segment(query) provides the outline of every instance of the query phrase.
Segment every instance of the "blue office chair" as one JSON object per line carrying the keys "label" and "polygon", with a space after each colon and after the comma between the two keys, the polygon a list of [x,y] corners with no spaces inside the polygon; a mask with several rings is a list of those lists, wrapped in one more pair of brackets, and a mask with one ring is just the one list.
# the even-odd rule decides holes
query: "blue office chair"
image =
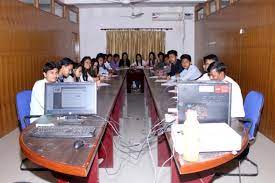
{"label": "blue office chair", "polygon": [[[237,157],[239,169],[239,173],[237,174],[231,173],[227,174],[221,173],[217,173],[217,175],[234,176],[239,176],[240,183],[241,181],[241,176],[257,176],[258,174],[258,166],[256,163],[246,157],[248,156],[249,150],[250,145],[254,142],[257,134],[261,116],[261,114],[264,102],[264,97],[262,93],[255,91],[250,91],[246,97],[244,103],[245,117],[240,121],[243,121],[244,125],[248,130],[249,144],[245,150],[243,151],[241,155]],[[256,170],[255,173],[241,173],[240,166],[241,162],[243,161],[245,160],[255,167]]]}
{"label": "blue office chair", "polygon": [[[30,118],[35,117],[40,117],[40,115],[30,115],[30,104],[32,91],[30,90],[25,90],[18,93],[17,92],[16,98],[16,102],[17,114],[19,125],[21,131],[27,127],[30,123]],[[23,167],[23,165],[28,159],[26,158],[21,161],[20,170],[25,171],[44,171],[48,169],[42,168],[27,168]]]}

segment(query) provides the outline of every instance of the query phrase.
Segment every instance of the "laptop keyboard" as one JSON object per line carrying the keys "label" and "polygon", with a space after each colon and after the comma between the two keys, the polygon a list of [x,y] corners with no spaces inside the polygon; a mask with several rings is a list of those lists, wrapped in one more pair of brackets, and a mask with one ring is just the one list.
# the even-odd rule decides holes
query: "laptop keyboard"
{"label": "laptop keyboard", "polygon": [[32,132],[31,131],[31,136],[41,138],[89,138],[94,137],[95,133],[96,130],[94,126],[72,126],[66,125],[64,126],[41,126],[34,128]]}

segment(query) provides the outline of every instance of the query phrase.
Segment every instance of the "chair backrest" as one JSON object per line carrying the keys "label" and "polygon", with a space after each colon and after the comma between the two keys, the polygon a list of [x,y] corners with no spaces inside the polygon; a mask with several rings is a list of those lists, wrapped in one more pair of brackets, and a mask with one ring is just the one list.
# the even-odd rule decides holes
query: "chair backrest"
{"label": "chair backrest", "polygon": [[25,123],[24,121],[24,117],[30,115],[30,104],[32,91],[30,90],[25,90],[18,93],[17,92],[16,99],[17,115],[21,130],[22,130],[27,127],[30,123],[29,119],[26,119]]}
{"label": "chair backrest", "polygon": [[249,132],[249,140],[254,140],[256,136],[258,130],[259,122],[260,124],[261,112],[263,107],[264,101],[264,97],[262,93],[255,91],[250,91],[247,95],[244,102],[245,118],[250,120],[250,122],[246,122],[244,126],[248,127],[251,125]]}

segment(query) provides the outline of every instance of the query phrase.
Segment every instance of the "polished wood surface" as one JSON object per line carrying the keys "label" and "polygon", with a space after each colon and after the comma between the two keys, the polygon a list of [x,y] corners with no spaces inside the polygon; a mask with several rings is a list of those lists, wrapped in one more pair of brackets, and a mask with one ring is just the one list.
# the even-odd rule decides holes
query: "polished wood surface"
{"label": "polished wood surface", "polygon": [[133,81],[139,81],[140,83],[140,92],[143,93],[144,91],[144,74],[143,69],[129,69],[127,72],[127,79],[126,77],[127,83],[127,93],[131,93],[131,88]]}
{"label": "polished wood surface", "polygon": [[[275,2],[270,0],[261,0],[260,2],[257,0],[241,0],[236,2],[232,5],[226,8],[222,9],[218,12],[210,15],[206,18],[195,23],[195,39],[196,64],[200,66],[202,57],[208,54],[213,53],[219,56],[220,60],[228,66],[228,75],[237,81],[240,85],[244,98],[250,90],[256,90],[262,92],[265,98],[265,102],[261,119],[260,130],[263,134],[275,142],[275,117],[273,110],[275,103],[275,96],[272,94],[275,93],[275,80],[273,79],[275,71],[274,63],[275,17]],[[244,34],[239,34],[241,29]]]}
{"label": "polished wood surface", "polygon": [[[103,136],[105,132],[106,128],[106,122],[103,121],[96,117],[90,120],[88,118],[86,124],[92,125],[96,127],[96,136],[93,138],[86,138],[85,140],[88,144],[84,147],[77,150],[74,149],[73,144],[76,139],[70,139],[36,138],[30,136],[31,130],[36,126],[32,124],[21,133],[19,141],[22,150],[25,156],[29,159],[35,163],[54,171],[66,174],[84,177],[88,175],[91,166],[94,158],[96,155]],[[97,99],[98,97],[97,108],[98,110],[97,115],[108,120],[111,115],[112,110],[121,90],[123,90],[122,86],[125,79],[125,72],[121,71],[119,77],[112,78],[111,80],[103,81],[112,85],[108,86],[98,88],[98,92]],[[92,146],[87,145],[92,143]],[[55,119],[52,121],[56,121]]]}
{"label": "polished wood surface", "polygon": [[[244,131],[243,124],[238,121],[233,120],[231,125],[233,129],[237,132],[243,137],[242,142],[242,150],[238,152],[238,153],[234,155],[230,152],[220,152],[200,153],[199,162],[187,162],[182,159],[175,151],[174,159],[179,172],[179,174],[183,175],[190,174],[207,170],[214,168],[227,162],[233,159],[239,155],[246,147],[248,143],[248,138],[247,133],[248,132]],[[156,107],[158,117],[160,120],[165,118],[164,114],[168,112],[168,108],[176,108],[177,103],[175,99],[171,99],[176,95],[167,91],[175,88],[173,87],[161,86],[161,83],[155,81],[155,79],[149,79],[150,73],[151,72],[147,71],[145,73],[146,82],[148,83],[148,87],[151,93],[153,100],[154,104]],[[171,152],[173,149],[173,144],[170,132],[166,132],[166,138],[170,147]]]}
{"label": "polished wood surface", "polygon": [[31,89],[35,81],[42,78],[42,67],[44,63],[50,60],[54,61],[64,57],[70,57],[74,60],[75,56],[73,51],[74,45],[72,45],[73,36],[72,32],[79,33],[79,28],[78,24],[72,23],[65,19],[40,10],[31,5],[25,4],[16,0],[2,0],[0,3],[0,81],[0,138],[18,126],[15,102],[16,104],[15,97],[16,93],[22,90]]}

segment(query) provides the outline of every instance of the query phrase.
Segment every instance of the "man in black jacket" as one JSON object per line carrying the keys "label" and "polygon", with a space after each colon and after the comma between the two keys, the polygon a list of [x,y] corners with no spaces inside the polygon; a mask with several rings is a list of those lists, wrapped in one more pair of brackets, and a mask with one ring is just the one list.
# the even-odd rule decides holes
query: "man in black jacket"
{"label": "man in black jacket", "polygon": [[169,50],[171,51],[168,51],[169,61],[171,64],[171,69],[169,73],[168,72],[168,77],[170,77],[174,76],[178,74],[184,69],[181,65],[180,59],[179,61],[177,58],[177,51],[173,50]]}

